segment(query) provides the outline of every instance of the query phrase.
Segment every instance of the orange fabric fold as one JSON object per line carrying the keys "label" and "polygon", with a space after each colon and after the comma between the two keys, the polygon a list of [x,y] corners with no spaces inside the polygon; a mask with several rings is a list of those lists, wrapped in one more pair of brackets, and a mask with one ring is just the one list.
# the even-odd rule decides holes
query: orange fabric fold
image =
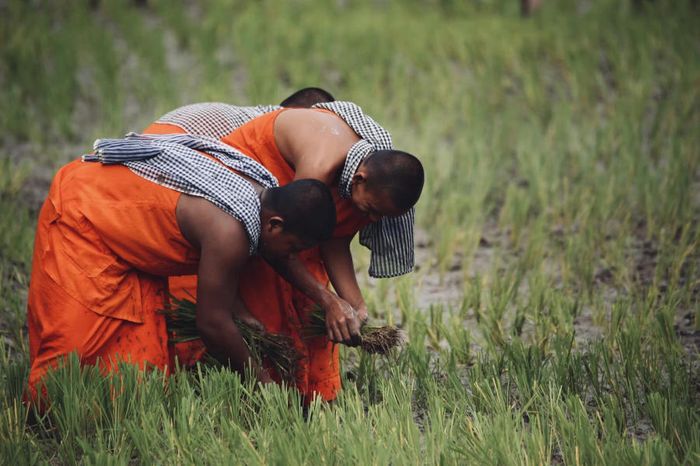
{"label": "orange fabric fold", "polygon": [[73,351],[77,352],[83,364],[97,364],[106,371],[114,369],[118,360],[129,360],[141,367],[152,366],[167,371],[171,363],[164,317],[156,312],[165,306],[167,285],[164,276],[195,273],[199,253],[182,237],[175,215],[179,193],[145,180],[121,165],[106,166],[77,160],[61,168],[55,177],[38,219],[28,300],[28,321],[30,344],[30,395],[47,370]]}

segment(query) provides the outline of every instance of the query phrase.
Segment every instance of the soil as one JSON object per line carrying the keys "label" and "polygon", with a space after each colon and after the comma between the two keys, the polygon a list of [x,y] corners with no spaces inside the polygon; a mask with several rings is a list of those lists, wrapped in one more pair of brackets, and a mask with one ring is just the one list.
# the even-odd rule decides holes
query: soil
{"label": "soil", "polygon": [[[462,269],[464,261],[460,253],[455,254],[447,270],[440,272],[433,258],[429,236],[424,230],[416,230],[416,264],[422,264],[416,268],[421,276],[415,290],[415,298],[418,308],[427,310],[433,306],[460,307],[464,296],[465,281],[488,273],[493,266],[495,251],[508,251],[505,257],[507,263],[509,255],[514,260],[518,252],[508,248],[507,232],[500,231],[494,223],[487,223],[476,251],[466,270]],[[658,246],[652,241],[644,239],[643,229],[644,225],[640,224],[636,236],[627,255],[634,265],[633,278],[638,285],[645,287],[650,286],[654,280],[658,262]],[[700,330],[696,329],[693,309],[677,308],[675,331],[688,355],[697,354],[700,350]],[[577,346],[602,337],[603,329],[594,322],[593,312],[590,306],[583,305],[573,321]],[[624,292],[613,287],[614,271],[606,268],[599,268],[595,274],[596,291],[609,306]],[[693,254],[681,269],[679,284],[691,283],[693,279],[692,263],[700,264],[700,250]],[[697,305],[700,300],[700,281],[695,277],[695,286],[691,288],[693,304]],[[466,324],[472,327],[473,331],[477,333],[476,318],[466,320]],[[658,285],[660,293],[666,293],[667,284],[663,279]],[[519,293],[527,293],[527,284],[522,284]],[[552,231],[553,236],[563,232]],[[527,334],[528,324],[523,327]]]}

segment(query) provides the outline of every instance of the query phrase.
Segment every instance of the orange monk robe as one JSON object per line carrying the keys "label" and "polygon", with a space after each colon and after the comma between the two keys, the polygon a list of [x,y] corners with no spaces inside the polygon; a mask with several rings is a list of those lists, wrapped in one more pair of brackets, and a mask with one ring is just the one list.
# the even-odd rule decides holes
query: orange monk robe
{"label": "orange monk robe", "polygon": [[36,398],[36,387],[46,372],[74,350],[83,364],[97,364],[105,371],[114,369],[118,360],[128,360],[142,368],[153,366],[166,371],[172,366],[164,317],[156,312],[166,304],[166,276],[196,273],[199,254],[182,236],[175,215],[179,193],[142,178],[121,165],[106,166],[77,160],[61,168],[55,176],[38,219],[28,300],[28,320],[30,351],[29,395]]}
{"label": "orange monk robe", "polygon": [[[295,289],[278,274],[261,258],[255,257],[250,261],[241,277],[239,292],[244,302],[253,315],[263,323],[268,331],[285,333],[293,336],[297,348],[303,356],[296,387],[309,399],[316,393],[326,400],[334,400],[341,387],[338,348],[325,337],[307,339],[301,338],[301,329],[314,305],[304,294]],[[294,171],[278,150],[274,137],[274,124],[277,117],[284,109],[279,109],[254,119],[222,138],[221,141],[239,150],[265,166],[278,180],[281,186],[294,180]],[[331,190],[336,206],[337,222],[333,238],[352,236],[369,223],[369,218],[353,206],[351,201],[340,197],[337,186],[332,186]],[[324,286],[329,286],[329,279],[322,261],[319,248],[314,248],[299,255],[309,272]],[[171,292],[177,296],[186,296],[196,289],[196,277],[172,277],[170,281]],[[155,134],[182,133],[182,129],[174,125],[154,123],[144,131]],[[196,355],[183,351],[177,354],[182,361],[196,360]],[[196,349],[191,346],[187,350]]]}
{"label": "orange monk robe", "polygon": [[[302,326],[314,305],[304,294],[292,287],[265,262],[259,259],[254,259],[242,277],[240,288],[241,296],[251,312],[265,324],[282,329],[286,322],[297,341],[297,345],[305,358],[302,362],[298,386],[303,394],[310,397],[315,393],[327,400],[334,399],[341,387],[338,349],[325,336],[303,341],[298,335],[299,328],[292,328],[298,325]],[[282,186],[294,180],[294,171],[278,150],[274,136],[274,124],[277,116],[286,109],[279,109],[252,120],[223,138],[223,142],[252,157],[273,173]],[[353,235],[369,222],[369,218],[353,206],[351,201],[340,197],[337,186],[332,186],[331,191],[335,201],[337,221],[333,237],[344,237]],[[299,255],[310,273],[324,286],[328,286],[329,279],[322,261],[318,246]]]}

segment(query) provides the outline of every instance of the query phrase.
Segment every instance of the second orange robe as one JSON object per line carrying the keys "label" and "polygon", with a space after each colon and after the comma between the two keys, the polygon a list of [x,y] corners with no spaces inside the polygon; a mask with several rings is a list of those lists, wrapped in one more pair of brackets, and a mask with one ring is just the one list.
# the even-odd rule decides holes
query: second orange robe
{"label": "second orange robe", "polygon": [[[294,338],[297,349],[303,356],[299,369],[297,387],[308,400],[317,394],[327,401],[335,399],[341,386],[338,346],[332,344],[325,336],[309,339],[302,338],[300,332],[314,303],[302,293],[295,289],[278,274],[263,259],[255,257],[251,260],[241,278],[240,287],[241,297],[252,314],[263,323],[268,331],[289,334]],[[281,186],[294,180],[294,170],[286,161],[277,148],[274,137],[274,124],[277,117],[284,109],[279,109],[252,120],[221,139],[225,143],[239,150],[265,166],[278,180]],[[355,208],[351,201],[340,197],[336,186],[331,186],[336,208],[337,224],[333,234],[335,238],[352,236],[369,223],[368,217]],[[324,286],[329,287],[329,280],[318,247],[301,253],[300,257],[311,274]],[[171,277],[170,290],[175,296],[186,296],[196,290],[196,277]],[[168,124],[154,123],[143,132],[155,134],[182,133],[182,128]],[[179,353],[180,360],[192,362],[199,356],[196,346],[191,345]]]}

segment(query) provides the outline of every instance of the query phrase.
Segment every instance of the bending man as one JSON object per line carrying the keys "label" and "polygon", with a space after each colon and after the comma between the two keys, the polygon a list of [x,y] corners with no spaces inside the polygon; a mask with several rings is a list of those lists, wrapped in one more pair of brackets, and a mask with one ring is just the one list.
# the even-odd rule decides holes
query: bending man
{"label": "bending man", "polygon": [[[156,312],[166,305],[167,276],[198,273],[197,327],[210,353],[241,372],[252,360],[232,317],[255,322],[241,301],[236,284],[253,256],[277,261],[329,238],[336,219],[329,189],[316,180],[306,180],[280,187],[274,176],[256,162],[215,141],[186,135],[145,137],[132,134],[123,140],[101,140],[96,143],[97,152],[63,166],[55,176],[38,220],[28,303],[31,369],[29,378],[30,394],[36,397],[36,388],[45,372],[74,350],[83,364],[96,364],[105,370],[114,369],[116,362],[122,360],[167,371],[172,365],[164,318]],[[251,368],[260,382],[270,382],[270,377],[263,368]]]}

